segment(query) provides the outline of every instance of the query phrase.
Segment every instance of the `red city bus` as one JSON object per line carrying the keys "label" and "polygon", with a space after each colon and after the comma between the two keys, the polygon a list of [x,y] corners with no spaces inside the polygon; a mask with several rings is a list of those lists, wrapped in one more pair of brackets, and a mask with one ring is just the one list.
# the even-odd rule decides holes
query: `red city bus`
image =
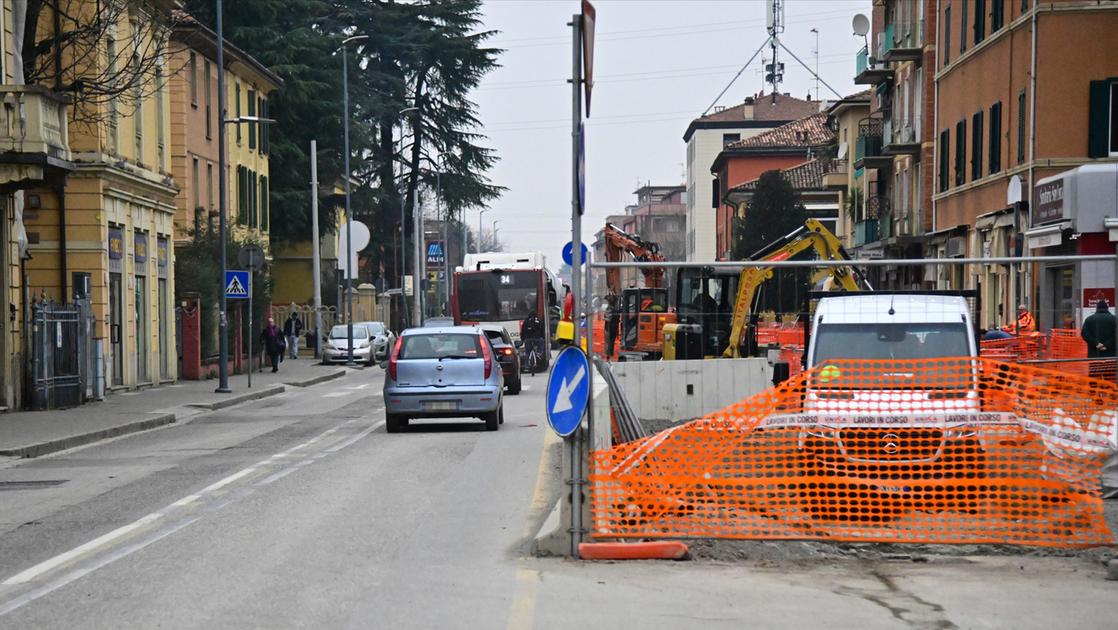
{"label": "red city bus", "polygon": [[501,324],[514,340],[519,340],[521,324],[532,312],[536,313],[554,338],[554,331],[559,319],[558,308],[558,293],[554,277],[546,268],[524,269],[509,269],[494,268],[478,270],[462,270],[454,273],[451,301],[451,313],[456,324],[463,325],[478,323]]}

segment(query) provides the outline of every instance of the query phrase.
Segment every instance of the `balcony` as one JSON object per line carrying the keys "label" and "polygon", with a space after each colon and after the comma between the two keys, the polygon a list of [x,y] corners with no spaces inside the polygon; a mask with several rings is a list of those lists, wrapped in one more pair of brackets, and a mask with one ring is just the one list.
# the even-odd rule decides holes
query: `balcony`
{"label": "balcony", "polygon": [[860,247],[870,243],[879,241],[879,224],[877,219],[866,219],[861,221],[856,222],[854,226],[854,247]]}
{"label": "balcony", "polygon": [[872,85],[892,80],[894,76],[894,70],[888,67],[881,59],[880,54],[870,58],[868,49],[864,46],[856,56],[856,74],[854,80],[855,84],[864,85]]}
{"label": "balcony", "polygon": [[892,156],[883,155],[883,124],[881,119],[863,119],[859,124],[859,133],[856,144],[854,168],[859,169],[864,168],[877,169],[888,168],[892,163]]}
{"label": "balcony", "polygon": [[67,98],[39,86],[1,85],[0,93],[0,189],[17,189],[57,181],[64,175],[73,170],[68,142],[67,117]]}
{"label": "balcony", "polygon": [[829,171],[823,174],[823,184],[825,188],[832,190],[841,190],[846,188],[848,183],[849,167],[849,162],[844,159],[840,160],[836,159],[831,162]]}
{"label": "balcony", "polygon": [[922,20],[887,25],[884,41],[886,46],[883,50],[883,60],[890,62],[912,61],[919,64],[923,58],[923,40],[924,24]]}
{"label": "balcony", "polygon": [[921,140],[916,136],[915,129],[911,123],[890,120],[886,120],[883,126],[883,154],[892,156],[899,155],[910,155],[918,160],[921,153]]}

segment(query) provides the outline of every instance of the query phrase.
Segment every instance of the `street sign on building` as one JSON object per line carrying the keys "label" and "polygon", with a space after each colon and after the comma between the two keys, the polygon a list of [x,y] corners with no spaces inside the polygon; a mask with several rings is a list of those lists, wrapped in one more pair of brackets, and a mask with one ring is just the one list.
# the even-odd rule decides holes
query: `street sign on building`
{"label": "street sign on building", "polygon": [[546,411],[549,424],[556,433],[563,437],[571,435],[579,426],[589,400],[589,365],[586,355],[578,347],[568,347],[561,352],[555,361],[550,374],[546,398]]}
{"label": "street sign on building", "polygon": [[227,299],[248,299],[250,287],[249,271],[231,270],[226,270],[224,279],[225,295]]}

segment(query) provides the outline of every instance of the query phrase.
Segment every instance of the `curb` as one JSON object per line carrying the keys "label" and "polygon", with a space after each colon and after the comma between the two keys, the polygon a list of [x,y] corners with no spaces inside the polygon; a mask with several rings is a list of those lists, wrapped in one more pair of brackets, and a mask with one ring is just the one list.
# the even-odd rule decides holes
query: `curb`
{"label": "curb", "polygon": [[171,413],[144,420],[117,426],[93,432],[52,440],[46,442],[9,449],[0,449],[0,456],[7,456],[23,458],[32,458],[119,436],[148,430],[176,422],[176,415]]}
{"label": "curb", "polygon": [[302,388],[319,384],[331,380],[343,377],[347,371],[343,369],[333,372],[320,375],[303,381],[286,383],[286,385]]}
{"label": "curb", "polygon": [[204,409],[212,411],[222,409],[243,403],[283,393],[285,390],[285,385],[279,384],[263,389],[251,392],[209,403],[188,403],[186,406]]}

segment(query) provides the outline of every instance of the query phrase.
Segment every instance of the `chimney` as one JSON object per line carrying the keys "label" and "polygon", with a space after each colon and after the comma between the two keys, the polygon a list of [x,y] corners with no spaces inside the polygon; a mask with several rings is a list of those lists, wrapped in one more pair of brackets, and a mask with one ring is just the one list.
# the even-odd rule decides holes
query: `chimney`
{"label": "chimney", "polygon": [[743,104],[742,113],[742,118],[746,120],[752,120],[754,117],[754,101],[753,97],[746,97]]}

